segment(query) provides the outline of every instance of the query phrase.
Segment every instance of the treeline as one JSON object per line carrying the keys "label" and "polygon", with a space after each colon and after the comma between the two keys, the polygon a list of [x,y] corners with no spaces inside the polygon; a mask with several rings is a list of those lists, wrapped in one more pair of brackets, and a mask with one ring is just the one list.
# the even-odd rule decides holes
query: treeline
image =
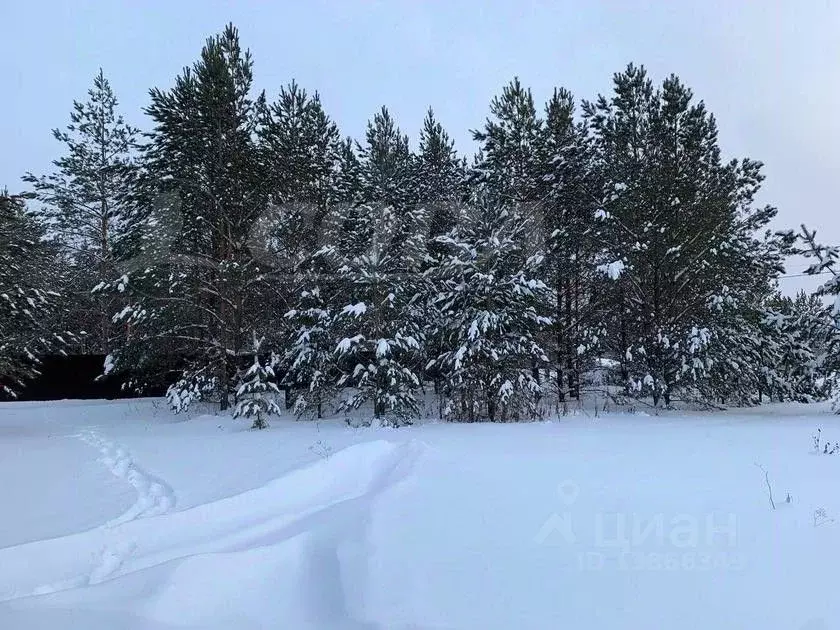
{"label": "treeline", "polygon": [[798,239],[767,229],[777,210],[754,202],[763,178],[759,161],[722,159],[715,119],[675,75],[656,86],[642,67],[631,65],[613,77],[613,94],[577,104],[572,94],[559,87],[542,108],[516,78],[491,102],[487,121],[472,134],[480,149],[467,160],[429,109],[415,151],[386,107],[373,116],[362,139],[344,138],[315,95],[292,82],[273,96],[253,92],[252,58],[231,26],[207,41],[199,59],[166,90],[152,88],[146,113],[150,130],[142,133],[124,122],[108,82],[100,72],[85,102],[75,103],[68,129],[53,132],[65,149],[50,175],[26,175],[34,203],[6,194],[0,200],[0,375],[11,392],[37,370],[37,356],[49,351],[108,354],[105,372],[123,374],[130,388],[176,373],[168,397],[176,412],[196,400],[214,400],[261,425],[277,408],[270,394],[280,385],[293,392],[295,412],[318,417],[332,409],[399,425],[419,415],[425,392],[434,391],[441,416],[455,420],[507,421],[537,417],[552,406],[579,399],[594,387],[613,397],[645,398],[651,403],[752,404],[765,400],[813,400],[829,395],[839,352],[835,321],[817,296],[781,297],[776,282]]}

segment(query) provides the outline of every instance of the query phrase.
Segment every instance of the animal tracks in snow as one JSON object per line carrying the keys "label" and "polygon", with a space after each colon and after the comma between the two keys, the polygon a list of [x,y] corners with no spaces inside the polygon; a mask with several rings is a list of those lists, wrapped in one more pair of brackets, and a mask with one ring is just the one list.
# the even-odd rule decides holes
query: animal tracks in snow
{"label": "animal tracks in snow", "polygon": [[[7,576],[0,575],[0,601],[35,595],[42,595],[99,583],[113,576],[133,554],[137,547],[137,542],[123,526],[134,521],[166,514],[174,508],[176,501],[174,492],[165,482],[143,470],[135,461],[126,448],[104,437],[94,430],[88,429],[74,436],[101,452],[99,460],[113,475],[124,480],[133,487],[137,495],[135,503],[121,515],[92,530],[60,538],[34,542],[0,550],[6,569],[12,572]],[[14,567],[22,568],[33,561],[33,554],[40,556],[37,560],[45,566],[44,576],[52,576],[52,581],[38,584],[4,584],[4,577],[14,578]]]}
{"label": "animal tracks in snow", "polygon": [[166,483],[146,472],[136,464],[127,449],[103,437],[93,430],[86,430],[78,436],[81,440],[99,450],[101,454],[100,460],[114,475],[127,481],[137,492],[137,501],[126,512],[105,524],[105,527],[111,527],[140,518],[165,514],[174,508],[176,501],[174,492]]}

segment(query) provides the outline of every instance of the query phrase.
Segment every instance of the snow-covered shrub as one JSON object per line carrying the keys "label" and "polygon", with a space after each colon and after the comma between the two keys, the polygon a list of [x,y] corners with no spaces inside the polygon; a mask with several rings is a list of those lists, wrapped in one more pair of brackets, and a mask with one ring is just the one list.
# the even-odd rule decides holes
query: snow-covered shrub
{"label": "snow-covered shrub", "polygon": [[185,412],[195,402],[199,402],[218,391],[218,379],[201,371],[194,372],[190,371],[184,373],[180,379],[168,387],[166,394],[167,403],[175,414]]}

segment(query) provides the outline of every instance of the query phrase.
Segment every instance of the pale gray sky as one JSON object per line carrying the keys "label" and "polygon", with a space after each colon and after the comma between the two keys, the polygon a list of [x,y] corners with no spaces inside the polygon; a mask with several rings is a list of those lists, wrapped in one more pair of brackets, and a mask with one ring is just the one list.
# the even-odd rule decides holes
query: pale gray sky
{"label": "pale gray sky", "polygon": [[[840,243],[840,218],[835,179],[840,177],[840,29],[840,2],[828,0],[779,1],[711,0],[565,2],[449,0],[330,1],[114,0],[88,1],[0,0],[4,28],[0,43],[0,147],[0,184],[19,191],[24,171],[45,172],[60,148],[49,129],[66,124],[73,98],[82,99],[100,65],[113,84],[128,119],[142,128],[149,128],[141,113],[150,87],[168,88],[183,66],[194,62],[206,37],[233,20],[255,58],[256,86],[274,96],[281,85],[294,78],[309,91],[319,90],[326,107],[344,133],[359,137],[368,118],[383,104],[389,107],[402,127],[415,140],[426,108],[431,105],[464,153],[474,150],[467,131],[482,124],[491,98],[516,74],[542,102],[555,86],[565,86],[581,99],[610,91],[612,74],[631,61],[645,65],[656,80],[677,72],[718,118],[722,147],[728,156],[747,156],[765,161],[767,180],[762,200],[780,207],[780,225],[817,227],[823,240]],[[785,279],[785,288],[814,285]],[[793,263],[788,273],[800,271],[805,264]]]}

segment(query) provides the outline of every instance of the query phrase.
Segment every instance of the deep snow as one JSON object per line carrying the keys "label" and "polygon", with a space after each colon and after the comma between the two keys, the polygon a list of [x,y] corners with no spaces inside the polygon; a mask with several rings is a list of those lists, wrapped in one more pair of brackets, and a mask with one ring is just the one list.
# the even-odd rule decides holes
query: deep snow
{"label": "deep snow", "polygon": [[[815,455],[811,437],[819,426],[825,439],[840,440],[840,421],[823,406],[775,405],[747,411],[705,414],[573,416],[550,422],[509,425],[428,424],[404,429],[352,429],[337,421],[314,423],[275,420],[268,431],[256,432],[225,416],[171,416],[161,401],[0,403],[0,629],[81,628],[88,630],[190,628],[400,629],[633,628],[808,630],[840,628],[836,586],[840,563],[840,456]],[[777,509],[771,509],[762,468],[767,471]]]}

